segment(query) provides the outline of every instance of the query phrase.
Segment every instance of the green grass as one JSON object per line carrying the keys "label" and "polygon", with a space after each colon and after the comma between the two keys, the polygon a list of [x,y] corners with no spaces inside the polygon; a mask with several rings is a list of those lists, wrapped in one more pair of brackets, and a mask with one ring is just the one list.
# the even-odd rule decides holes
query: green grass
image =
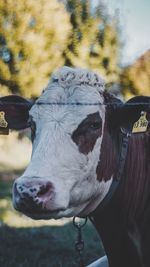
{"label": "green grass", "polygon": [[3,220],[5,217],[5,215],[10,208],[11,190],[12,192],[12,182],[10,181],[1,181],[0,179],[0,221],[4,221]]}
{"label": "green grass", "polygon": [[[11,202],[11,194],[12,182],[8,180],[6,181],[0,180],[0,222],[1,220],[0,229],[0,267],[78,267],[78,257],[74,247],[77,233],[70,220],[66,221],[60,220],[56,221],[52,220],[44,222],[45,221],[36,222],[14,211]],[[85,263],[88,264],[103,255],[104,253],[101,242],[94,228],[89,221],[83,230],[83,237],[85,244],[84,255]],[[50,224],[48,225],[43,224]]]}
{"label": "green grass", "polygon": [[5,198],[11,198],[12,193],[12,189],[13,181],[7,180],[9,181],[0,180],[0,199]]}
{"label": "green grass", "polygon": [[[45,226],[37,228],[11,228],[7,226],[0,226],[0,242],[2,245],[0,249],[0,266],[7,267],[62,267],[78,267],[78,260],[77,254],[74,248],[74,242],[76,238],[75,230],[71,223],[70,223],[61,227],[55,226]],[[84,230],[83,234],[85,243],[84,257],[86,264],[99,257],[103,252],[100,248],[100,243],[99,239],[89,223]]]}

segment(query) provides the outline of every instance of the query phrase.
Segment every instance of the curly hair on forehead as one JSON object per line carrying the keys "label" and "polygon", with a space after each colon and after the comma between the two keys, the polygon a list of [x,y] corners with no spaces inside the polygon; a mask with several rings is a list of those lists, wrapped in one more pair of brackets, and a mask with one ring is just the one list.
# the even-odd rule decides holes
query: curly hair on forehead
{"label": "curly hair on forehead", "polygon": [[104,80],[97,74],[89,70],[84,69],[80,68],[73,68],[65,66],[61,68],[57,71],[57,72],[53,74],[50,82],[55,83],[55,82],[59,84],[60,86],[65,87],[69,87],[73,85],[82,85],[82,84],[94,87],[97,87],[100,92],[103,92],[104,90]]}

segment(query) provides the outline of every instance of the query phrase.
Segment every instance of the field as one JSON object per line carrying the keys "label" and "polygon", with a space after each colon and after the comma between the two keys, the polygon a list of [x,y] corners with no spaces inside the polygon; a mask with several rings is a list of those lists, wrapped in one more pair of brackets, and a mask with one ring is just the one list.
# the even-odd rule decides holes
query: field
{"label": "field", "polygon": [[[78,267],[78,256],[75,250],[74,245],[77,233],[72,223],[72,219],[68,219],[44,221],[34,221],[15,211],[12,206],[11,195],[13,180],[19,175],[23,166],[27,163],[28,159],[22,159],[16,167],[16,161],[12,162],[11,159],[19,158],[21,153],[22,145],[17,144],[17,148],[13,151],[10,147],[6,147],[6,142],[8,145],[9,139],[1,145],[0,166],[0,267]],[[101,242],[94,228],[89,221],[83,230],[83,238],[85,243],[84,258],[86,265],[95,260],[104,254]],[[23,148],[28,145],[24,142]],[[28,150],[24,154],[28,154]],[[15,140],[12,136],[11,138]],[[19,154],[12,154],[17,153]]]}

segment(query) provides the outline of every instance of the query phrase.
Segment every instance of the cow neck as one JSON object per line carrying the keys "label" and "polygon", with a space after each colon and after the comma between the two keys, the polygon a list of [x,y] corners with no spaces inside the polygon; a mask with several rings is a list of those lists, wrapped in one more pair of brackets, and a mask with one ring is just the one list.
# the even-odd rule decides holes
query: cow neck
{"label": "cow neck", "polygon": [[117,189],[121,179],[121,177],[123,173],[126,159],[128,148],[129,139],[131,135],[131,134],[127,132],[122,128],[120,130],[120,134],[119,143],[120,141],[119,148],[119,156],[117,172],[115,176],[114,175],[113,180],[109,190],[107,194],[102,201],[92,213],[90,213],[89,217],[91,217],[99,215],[107,205],[109,203],[113,196],[116,190]]}

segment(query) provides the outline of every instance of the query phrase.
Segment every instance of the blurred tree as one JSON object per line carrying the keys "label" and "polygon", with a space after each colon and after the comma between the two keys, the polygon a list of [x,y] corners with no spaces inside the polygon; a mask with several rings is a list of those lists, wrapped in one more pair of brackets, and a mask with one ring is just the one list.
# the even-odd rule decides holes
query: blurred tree
{"label": "blurred tree", "polygon": [[111,17],[107,10],[106,5],[100,0],[95,8],[94,8],[92,4],[93,0],[66,0],[66,6],[67,10],[70,14],[70,21],[73,29],[69,45],[65,53],[66,61],[66,65],[85,67],[86,68],[88,67],[102,74],[108,84],[118,83],[119,73],[120,69],[118,65],[119,59],[119,51],[121,43],[120,38],[117,15],[115,18]]}
{"label": "blurred tree", "polygon": [[53,71],[56,68],[64,64],[64,60],[63,53],[67,46],[68,42],[68,37],[70,34],[71,26],[69,22],[69,16],[65,10],[64,5],[56,0],[51,1],[41,0],[23,0],[19,1],[9,0],[1,0],[0,3],[0,93],[18,93],[28,97],[37,96],[40,92],[47,81],[48,77]]}
{"label": "blurred tree", "polygon": [[13,93],[17,93],[29,97],[33,97],[39,95],[43,87],[47,82],[49,76],[55,69],[65,64],[71,66],[78,66],[92,69],[102,74],[108,83],[112,84],[118,82],[118,75],[120,70],[118,66],[120,42],[119,38],[118,19],[110,17],[105,4],[100,0],[95,8],[93,7],[92,0],[55,0],[51,1],[41,0],[24,0],[20,1],[8,0],[1,0],[0,3],[0,94]]}
{"label": "blurred tree", "polygon": [[150,94],[150,50],[148,50],[145,54],[138,59],[135,63],[123,69],[120,79],[122,91],[123,94],[126,99],[130,98],[131,96],[138,95],[145,95],[149,96]]}

